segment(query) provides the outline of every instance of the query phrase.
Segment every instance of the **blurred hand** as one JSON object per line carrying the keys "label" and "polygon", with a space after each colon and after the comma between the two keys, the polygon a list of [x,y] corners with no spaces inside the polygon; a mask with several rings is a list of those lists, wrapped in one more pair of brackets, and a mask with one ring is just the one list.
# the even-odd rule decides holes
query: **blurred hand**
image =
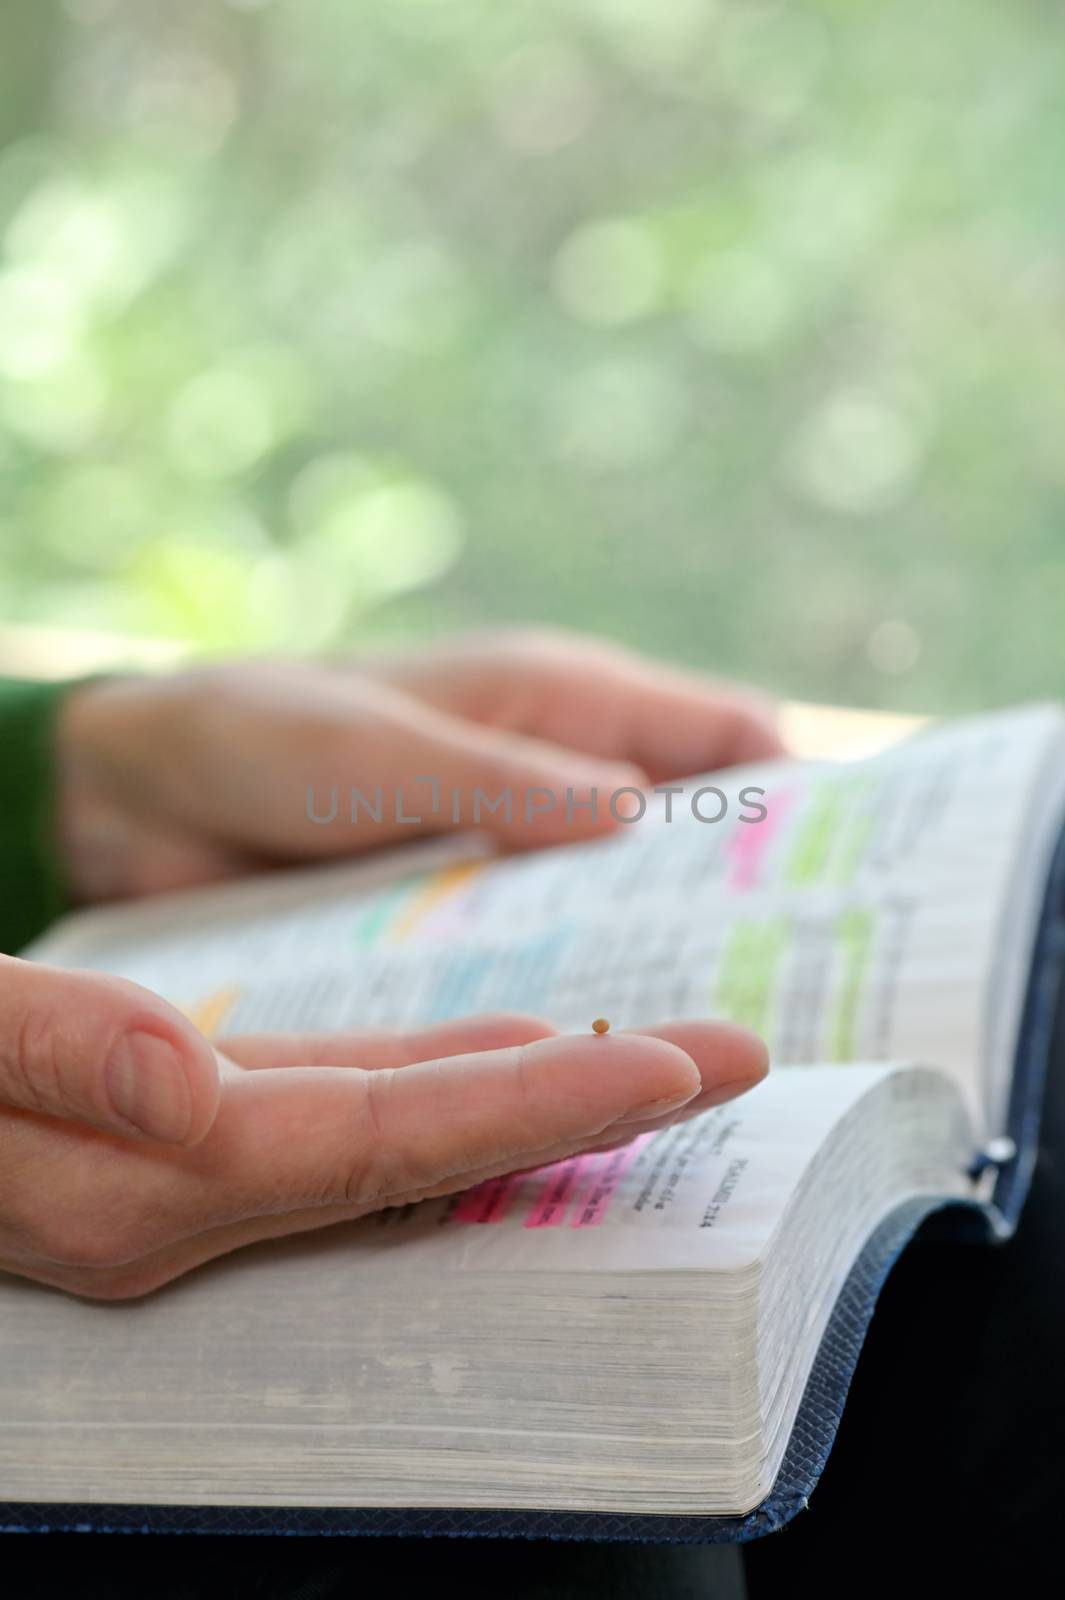
{"label": "blurred hand", "polygon": [[687,1021],[626,1033],[564,1037],[536,1018],[499,1015],[455,1021],[403,1034],[378,1031],[328,1036],[254,1035],[223,1041],[218,1052],[174,1008],[131,982],[0,957],[0,1269],[96,1299],[139,1296],[214,1257],[256,1240],[307,1230],[422,1198],[459,1191],[489,1177],[621,1143],[742,1093],[765,1075],[766,1050],[754,1036],[732,1025]]}
{"label": "blurred hand", "polygon": [[[616,646],[561,633],[521,630],[487,634],[407,653],[320,661],[266,660],[208,667],[166,677],[120,679],[90,684],[71,694],[58,722],[60,836],[69,881],[83,901],[144,894],[229,878],[279,862],[345,854],[453,826],[449,797],[453,789],[465,797],[458,826],[470,826],[472,792],[516,795],[512,817],[485,809],[481,821],[509,849],[591,837],[618,827],[606,803],[615,789],[663,782],[781,752],[769,705],[751,692],[644,660]],[[348,820],[351,789],[371,798],[379,786],[385,798],[380,823],[363,810],[355,826]],[[340,796],[337,822],[319,825],[308,816],[308,791],[321,815],[334,787]],[[559,797],[557,805],[526,818],[522,797],[538,789]],[[443,804],[435,816],[429,811],[428,776],[438,780]],[[418,825],[396,819],[392,800],[400,790],[406,813],[425,818]],[[601,796],[597,816],[579,806],[595,787]],[[575,801],[569,817],[564,803],[567,789]]]}

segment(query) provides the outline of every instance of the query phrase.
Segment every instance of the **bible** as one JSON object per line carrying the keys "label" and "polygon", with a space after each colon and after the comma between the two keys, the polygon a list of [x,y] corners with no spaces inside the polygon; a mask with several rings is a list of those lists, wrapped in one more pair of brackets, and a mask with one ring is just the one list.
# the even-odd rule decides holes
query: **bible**
{"label": "bible", "polygon": [[878,1290],[896,1256],[922,1227],[994,1243],[1014,1229],[1035,1159],[1040,1097],[1065,950],[1065,713],[1040,705],[931,725],[892,749],[856,762],[767,762],[691,780],[597,842],[501,857],[474,834],[444,836],[374,857],[74,914],[25,953],[32,960],[115,972],[162,992],[210,1033],[415,1024],[491,1009],[537,1011],[562,1028],[585,1030],[600,1012],[617,1028],[688,1016],[729,1018],[755,1028],[770,1045],[770,1076],[744,1097],[619,1147],[492,1180],[467,1191],[237,1251],[138,1301],[101,1305],[0,1276],[0,1521],[5,1527],[509,1535],[734,1541],[772,1531],[805,1505],[827,1455]]}

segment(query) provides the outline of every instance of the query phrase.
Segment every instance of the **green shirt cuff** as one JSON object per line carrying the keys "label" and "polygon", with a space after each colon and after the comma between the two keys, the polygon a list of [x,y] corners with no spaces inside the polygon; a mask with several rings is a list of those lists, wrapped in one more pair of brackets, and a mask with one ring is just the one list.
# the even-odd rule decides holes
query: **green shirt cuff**
{"label": "green shirt cuff", "polygon": [[42,683],[0,678],[0,951],[16,953],[67,908],[69,902],[56,844],[55,728],[58,711],[66,695],[76,686],[72,682]]}

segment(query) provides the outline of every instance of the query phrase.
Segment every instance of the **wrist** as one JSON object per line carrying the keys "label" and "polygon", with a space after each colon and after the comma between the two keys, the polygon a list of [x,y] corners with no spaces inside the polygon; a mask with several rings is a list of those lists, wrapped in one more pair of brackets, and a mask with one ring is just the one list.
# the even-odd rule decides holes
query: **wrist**
{"label": "wrist", "polygon": [[58,725],[69,699],[81,686],[64,681],[45,683],[21,680],[0,680],[0,881],[4,887],[0,921],[0,949],[14,953],[39,934],[76,898],[57,833],[58,786]]}
{"label": "wrist", "polygon": [[54,781],[53,840],[58,862],[72,902],[85,902],[110,899],[122,893],[123,863],[128,853],[128,821],[116,797],[115,758],[117,724],[121,717],[122,690],[127,678],[102,675],[73,686],[57,711],[54,740]]}

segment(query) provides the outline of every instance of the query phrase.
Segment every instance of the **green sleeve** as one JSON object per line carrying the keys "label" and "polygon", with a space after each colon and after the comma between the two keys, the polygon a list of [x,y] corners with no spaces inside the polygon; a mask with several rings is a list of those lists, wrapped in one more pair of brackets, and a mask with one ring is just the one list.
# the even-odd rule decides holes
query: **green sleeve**
{"label": "green sleeve", "polygon": [[41,932],[69,903],[54,838],[55,817],[54,734],[58,709],[73,683],[40,683],[0,678],[0,952],[15,953]]}

